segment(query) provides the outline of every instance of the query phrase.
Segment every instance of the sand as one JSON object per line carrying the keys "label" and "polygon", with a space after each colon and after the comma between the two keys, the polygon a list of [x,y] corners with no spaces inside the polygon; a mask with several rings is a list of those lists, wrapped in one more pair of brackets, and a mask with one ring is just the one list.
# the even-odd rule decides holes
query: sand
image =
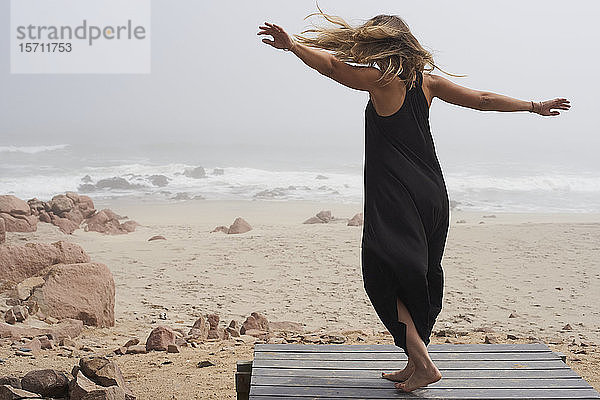
{"label": "sand", "polygon": [[[362,210],[361,204],[333,204],[302,201],[211,201],[203,200],[169,203],[121,199],[96,202],[97,208],[108,207],[143,224],[133,234],[110,236],[78,230],[72,235],[65,235],[49,224],[39,224],[37,233],[9,234],[8,242],[71,240],[83,246],[94,261],[105,263],[112,270],[116,284],[116,327],[108,329],[86,329],[82,340],[108,351],[123,343],[130,337],[146,338],[152,327],[160,323],[187,329],[201,313],[218,313],[222,320],[242,320],[255,310],[274,321],[289,320],[303,323],[307,330],[343,331],[361,330],[366,343],[392,343],[363,289],[360,262],[361,227],[347,227],[345,222],[305,225],[303,221],[321,210],[331,210],[335,217],[349,218]],[[600,380],[593,366],[599,363],[595,345],[600,343],[600,251],[600,214],[539,214],[455,211],[451,215],[449,234],[442,264],[445,272],[445,288],[443,309],[434,328],[434,334],[446,329],[448,337],[434,337],[433,342],[482,342],[486,332],[498,341],[509,342],[507,334],[516,335],[518,342],[543,341],[568,354],[570,365],[598,389]],[[175,355],[160,353],[120,356],[118,361],[138,398],[214,399],[235,398],[233,374],[236,360],[252,358],[252,345],[235,346],[233,340],[207,344],[197,349],[187,348]],[[0,376],[12,370],[25,372],[44,364],[67,368],[77,360],[57,356],[58,351],[48,352],[45,357],[30,360],[14,357],[6,345],[0,348]],[[253,226],[253,231],[237,235],[210,232],[216,225],[229,225],[239,215]],[[195,365],[202,359],[216,360],[217,366],[199,369]],[[146,241],[153,235],[163,235],[168,240]],[[161,312],[167,313],[167,321],[158,320]],[[590,345],[581,354],[581,343]]]}

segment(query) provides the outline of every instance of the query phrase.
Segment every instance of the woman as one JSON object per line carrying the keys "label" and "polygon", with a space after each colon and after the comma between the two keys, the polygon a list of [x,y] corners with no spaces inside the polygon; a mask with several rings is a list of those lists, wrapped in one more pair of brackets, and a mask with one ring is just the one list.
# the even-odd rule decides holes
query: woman
{"label": "woman", "polygon": [[[280,26],[265,22],[257,35],[271,35],[273,40],[264,37],[263,42],[276,48],[292,52],[311,68],[349,88],[370,92],[365,113],[364,219],[361,256],[364,287],[379,317],[394,338],[394,343],[405,351],[408,357],[407,367],[400,371],[382,373],[382,377],[394,381],[397,388],[408,392],[440,380],[442,375],[429,356],[427,348],[434,323],[442,308],[443,274],[441,263],[449,222],[449,208],[446,188],[432,138],[428,119],[430,104],[435,97],[453,104],[483,111],[529,111],[545,116],[559,116],[557,109],[569,110],[569,101],[563,98],[539,102],[520,100],[502,95],[463,87],[437,75],[422,72],[437,68],[430,53],[423,48],[400,17],[391,15],[378,15],[358,27],[352,27],[341,18],[324,14],[319,8],[319,14],[332,23],[333,27],[312,29],[303,32],[315,33],[314,38],[295,34],[293,39]],[[345,62],[361,63],[366,66],[353,66]]]}

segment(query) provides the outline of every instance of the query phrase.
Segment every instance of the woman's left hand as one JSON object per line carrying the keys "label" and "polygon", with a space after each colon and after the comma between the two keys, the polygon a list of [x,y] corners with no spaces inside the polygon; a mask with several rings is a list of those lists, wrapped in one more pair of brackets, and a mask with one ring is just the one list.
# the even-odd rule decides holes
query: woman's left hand
{"label": "woman's left hand", "polygon": [[295,44],[294,40],[278,25],[272,24],[265,22],[265,26],[259,26],[260,31],[256,35],[269,35],[273,37],[273,41],[264,37],[261,41],[272,46],[278,49],[291,50]]}

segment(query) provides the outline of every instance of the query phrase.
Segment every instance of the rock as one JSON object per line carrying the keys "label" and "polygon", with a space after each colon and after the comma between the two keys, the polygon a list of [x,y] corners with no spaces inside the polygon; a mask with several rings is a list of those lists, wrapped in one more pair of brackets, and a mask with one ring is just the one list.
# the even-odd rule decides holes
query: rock
{"label": "rock", "polygon": [[0,400],[9,400],[26,399],[41,398],[41,396],[37,394],[33,393],[20,389],[18,389],[8,385],[2,385],[0,388]]}
{"label": "rock", "polygon": [[240,334],[246,334],[246,331],[250,329],[255,329],[260,330],[269,331],[269,323],[267,319],[263,316],[257,312],[253,312],[247,318],[242,325],[240,329]]}
{"label": "rock", "polygon": [[518,338],[518,337],[512,334],[507,334],[507,339],[512,340],[517,340]]}
{"label": "rock", "polygon": [[73,210],[59,214],[62,218],[67,219],[71,221],[78,226],[83,222],[85,218],[83,214],[78,208],[74,208]]}
{"label": "rock", "polygon": [[229,332],[225,330],[226,329],[219,327],[215,327],[217,328],[211,329],[209,331],[207,337],[207,339],[213,339],[224,340],[229,338]]}
{"label": "rock", "polygon": [[155,235],[148,239],[148,241],[162,240],[166,240],[167,239],[163,236],[159,235]]}
{"label": "rock", "polygon": [[30,205],[25,201],[18,198],[13,195],[0,195],[0,213],[4,213],[14,215],[31,215]]}
{"label": "rock", "polygon": [[216,314],[210,314],[207,316],[207,320],[211,329],[216,329],[218,325],[220,319],[218,315]]}
{"label": "rock", "polygon": [[5,222],[3,218],[0,218],[0,244],[5,243],[6,239],[6,233]]}
{"label": "rock", "polygon": [[113,277],[110,271],[104,264],[96,263],[79,263],[77,264],[61,264],[51,267],[44,277],[45,283],[40,287],[35,288],[31,298],[36,301],[44,314],[59,319],[70,318],[82,320],[85,325],[104,327],[114,327],[115,286]]}
{"label": "rock", "polygon": [[261,339],[267,339],[270,337],[270,333],[264,330],[256,329],[249,329],[244,332],[244,335],[246,335]]}
{"label": "rock", "polygon": [[81,400],[126,400],[127,396],[125,392],[120,388],[116,386],[109,387],[102,387],[89,393],[81,398]]}
{"label": "rock", "polygon": [[66,337],[61,339],[60,342],[60,346],[72,347],[73,348],[78,349],[79,347],[77,343],[69,337]]}
{"label": "rock", "polygon": [[151,175],[148,179],[152,185],[159,187],[164,187],[168,185],[169,179],[169,178],[163,175]]}
{"label": "rock", "polygon": [[169,344],[175,344],[175,340],[176,336],[174,331],[170,328],[166,326],[161,325],[153,329],[146,341],[146,350],[149,351],[157,350],[158,351],[166,351]]}
{"label": "rock", "polygon": [[51,223],[51,218],[49,214],[45,211],[41,211],[38,216],[40,222],[49,223]]}
{"label": "rock", "polygon": [[52,213],[59,214],[70,211],[74,208],[75,204],[73,200],[65,195],[60,194],[53,197],[49,203]]}
{"label": "rock", "polygon": [[347,226],[362,226],[364,222],[363,219],[363,213],[357,213],[348,221]]}
{"label": "rock", "polygon": [[566,324],[562,329],[563,330],[571,330],[573,329],[571,325],[570,324]]}
{"label": "rock", "polygon": [[131,220],[130,220],[122,223],[121,222],[120,229],[124,232],[129,233],[134,232],[137,227],[141,225],[135,221]]}
{"label": "rock", "polygon": [[462,219],[461,220],[457,220],[456,222],[457,224],[466,223],[466,220]]}
{"label": "rock", "polygon": [[304,221],[303,224],[318,224],[325,223],[325,221],[324,221],[319,218],[315,216],[313,216]]}
{"label": "rock", "polygon": [[247,232],[251,230],[252,230],[252,228],[249,223],[242,218],[240,217],[239,217],[235,219],[233,223],[229,228],[227,233],[230,234],[239,234]]}
{"label": "rock", "polygon": [[508,318],[518,318],[519,316],[519,315],[515,313],[511,313]]}
{"label": "rock", "polygon": [[316,214],[316,217],[320,219],[324,222],[328,222],[332,220],[332,215],[331,211],[330,211],[323,210]]}
{"label": "rock", "polygon": [[37,276],[33,277],[27,278],[16,285],[15,292],[16,292],[16,296],[19,300],[24,301],[28,299],[31,295],[33,289],[43,285],[45,281],[42,277]]}
{"label": "rock", "polygon": [[42,349],[41,341],[36,337],[23,345],[19,350],[24,350],[30,352],[35,355],[40,353]]}
{"label": "rock", "polygon": [[208,360],[202,360],[204,361],[200,361],[197,365],[198,368],[203,368],[205,367],[214,366],[215,364]]}
{"label": "rock", "polygon": [[13,215],[6,213],[0,213],[0,219],[4,219],[5,231],[8,232],[35,232],[37,229],[37,225],[38,219],[36,216],[28,215]]}
{"label": "rock", "polygon": [[144,345],[132,345],[128,347],[125,348],[127,349],[126,352],[128,354],[146,354],[147,352],[146,346]]}
{"label": "rock", "polygon": [[17,320],[12,308],[8,310],[7,310],[4,317],[6,323],[13,325],[16,324]]}
{"label": "rock", "polygon": [[80,358],[79,366],[79,370],[90,380],[97,384],[105,387],[114,386],[118,386],[125,389],[125,382],[122,374],[117,364],[113,361],[111,361],[104,357],[95,356]]}
{"label": "rock", "polygon": [[55,215],[51,216],[51,223],[59,228],[60,231],[66,234],[71,234],[80,227],[79,226],[79,225],[72,221],[66,218],[59,217],[59,216]]}
{"label": "rock", "polygon": [[302,324],[296,322],[286,321],[282,321],[278,322],[272,321],[274,322],[269,322],[269,329],[272,331],[282,331],[296,333],[303,333],[304,331]]}
{"label": "rock", "polygon": [[11,338],[16,339],[37,337],[43,335],[49,335],[59,340],[66,337],[77,337],[83,329],[83,322],[81,321],[70,319],[65,319],[54,325],[48,325],[45,327],[17,326],[11,325],[4,323],[0,323],[0,338]]}
{"label": "rock", "polygon": [[231,327],[226,327],[225,329],[231,338],[232,337],[240,337],[240,335],[239,331]]}
{"label": "rock", "polygon": [[52,340],[45,336],[41,336],[37,338],[40,341],[41,345],[41,349],[46,350],[53,349],[54,345]]}
{"label": "rock", "polygon": [[24,245],[6,245],[0,247],[0,275],[3,280],[9,280],[15,282],[20,282],[27,278],[39,275],[43,270],[52,265],[62,263],[66,264],[77,263],[88,263],[90,258],[79,245],[63,241],[59,241],[51,244],[37,243],[28,243]]}
{"label": "rock", "polygon": [[77,371],[74,378],[69,384],[69,400],[81,400],[85,396],[90,393],[96,390],[102,389],[92,381],[85,376],[81,371]]}
{"label": "rock", "polygon": [[136,345],[138,345],[140,342],[141,341],[137,338],[133,338],[129,340],[124,344],[124,347],[130,347]]}
{"label": "rock", "polygon": [[50,369],[46,369],[44,370],[38,370],[27,373],[21,380],[22,388],[27,391],[39,394],[45,397],[67,397],[69,380],[64,373]]}
{"label": "rock", "polygon": [[178,346],[175,344],[169,344],[167,347],[167,352],[170,353],[179,353],[179,346]]}
{"label": "rock", "polygon": [[224,169],[220,168],[214,168],[213,171],[213,175],[224,175]]}
{"label": "rock", "polygon": [[228,233],[229,229],[229,227],[225,226],[217,226],[210,232],[212,233],[217,232],[221,232]]}
{"label": "rock", "polygon": [[13,388],[22,389],[21,383],[21,379],[16,377],[10,376],[2,376],[4,377],[0,377],[0,386],[5,385],[12,386]]}
{"label": "rock", "polygon": [[490,335],[486,335],[484,339],[484,343],[487,344],[493,344],[497,343],[497,342],[496,338]]}
{"label": "rock", "polygon": [[135,228],[140,225],[134,221],[128,221],[124,223],[120,223],[118,220],[124,218],[119,216],[110,209],[104,209],[85,220],[84,231],[93,231],[108,234],[122,234],[135,231]]}
{"label": "rock", "polygon": [[204,178],[206,177],[206,173],[203,167],[197,167],[192,169],[188,169],[184,171],[183,175],[187,177],[197,179]]}
{"label": "rock", "polygon": [[209,330],[210,330],[210,325],[204,316],[200,316],[195,322],[188,335],[194,339],[199,340],[203,340],[207,339]]}

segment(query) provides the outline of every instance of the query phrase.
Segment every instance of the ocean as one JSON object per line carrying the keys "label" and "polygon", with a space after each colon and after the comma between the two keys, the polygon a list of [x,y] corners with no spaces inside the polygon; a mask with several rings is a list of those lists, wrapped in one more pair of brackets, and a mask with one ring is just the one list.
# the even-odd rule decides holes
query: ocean
{"label": "ocean", "polygon": [[[84,144],[59,144],[28,146],[0,145],[0,194],[12,194],[24,199],[36,198],[47,201],[55,194],[74,191],[96,198],[134,197],[150,201],[214,200],[223,199],[249,200],[266,199],[275,201],[308,200],[351,203],[363,201],[363,158],[361,149],[306,147],[285,148],[272,146],[234,145],[163,144],[107,145],[91,142]],[[452,205],[463,210],[497,212],[600,212],[600,171],[565,165],[552,165],[536,163],[494,162],[444,162],[440,159]]]}

